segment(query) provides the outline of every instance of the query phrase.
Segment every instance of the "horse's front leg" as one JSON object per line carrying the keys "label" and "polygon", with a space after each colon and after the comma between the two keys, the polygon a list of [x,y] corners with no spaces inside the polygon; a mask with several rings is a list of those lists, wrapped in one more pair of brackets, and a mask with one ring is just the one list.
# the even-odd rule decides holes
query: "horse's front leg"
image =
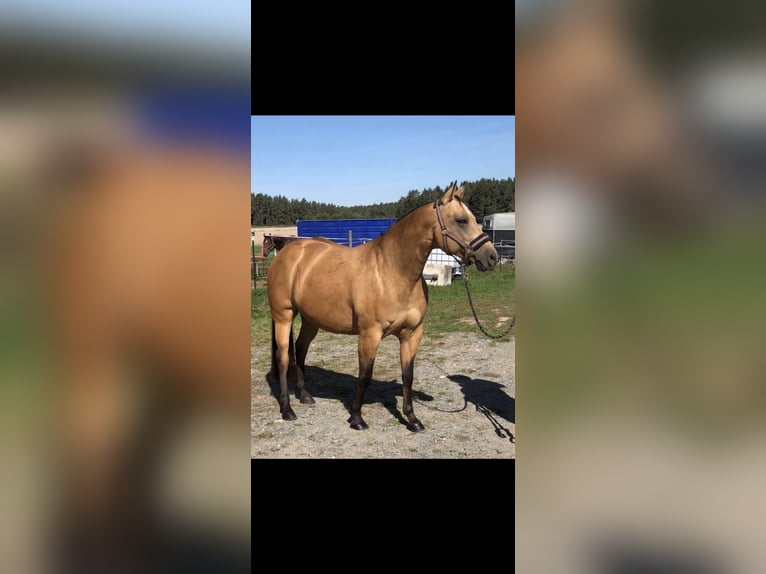
{"label": "horse's front leg", "polygon": [[382,336],[377,332],[371,333],[361,333],[359,337],[358,347],[359,365],[359,378],[356,393],[350,409],[351,415],[348,421],[352,429],[357,430],[366,430],[368,426],[363,419],[361,415],[361,408],[365,392],[368,387],[371,380],[375,358]]}
{"label": "horse's front leg", "polygon": [[415,415],[412,403],[412,389],[414,374],[414,360],[423,335],[423,325],[422,323],[412,331],[404,330],[399,334],[400,348],[400,356],[402,373],[403,389],[403,412],[407,419],[407,429],[414,432],[419,432],[426,429]]}

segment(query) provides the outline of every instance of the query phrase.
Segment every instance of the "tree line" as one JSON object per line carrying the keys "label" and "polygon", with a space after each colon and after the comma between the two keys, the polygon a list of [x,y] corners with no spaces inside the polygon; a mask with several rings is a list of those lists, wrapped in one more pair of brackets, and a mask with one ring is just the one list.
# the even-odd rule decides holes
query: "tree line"
{"label": "tree line", "polygon": [[[261,193],[255,194],[251,193],[251,226],[262,226],[294,225],[297,220],[322,219],[398,218],[414,208],[434,200],[446,191],[438,186],[421,190],[411,190],[395,202],[353,206],[341,206],[313,201],[289,199],[281,195],[271,196]],[[464,200],[480,222],[486,214],[515,211],[515,178],[495,179],[483,178],[473,182],[465,182]]]}

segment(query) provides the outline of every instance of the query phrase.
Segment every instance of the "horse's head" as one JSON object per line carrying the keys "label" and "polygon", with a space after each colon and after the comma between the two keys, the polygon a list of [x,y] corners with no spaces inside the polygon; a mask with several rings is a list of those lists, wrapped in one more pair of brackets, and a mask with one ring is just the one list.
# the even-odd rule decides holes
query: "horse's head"
{"label": "horse's head", "polygon": [[275,247],[274,241],[272,237],[268,235],[264,235],[264,239],[262,245],[262,256],[265,258]]}
{"label": "horse's head", "polygon": [[434,203],[437,221],[436,233],[438,246],[447,253],[459,256],[465,264],[475,263],[480,272],[493,269],[498,259],[498,255],[488,235],[483,232],[475,217],[467,206],[462,201],[464,186],[457,187],[454,181],[441,198],[437,199]]}

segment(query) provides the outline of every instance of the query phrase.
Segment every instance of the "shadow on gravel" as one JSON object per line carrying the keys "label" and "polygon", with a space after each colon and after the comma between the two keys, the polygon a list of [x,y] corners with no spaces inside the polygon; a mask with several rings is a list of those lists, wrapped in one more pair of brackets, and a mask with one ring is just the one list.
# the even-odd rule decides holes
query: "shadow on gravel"
{"label": "shadow on gravel", "polygon": [[[351,405],[357,386],[357,377],[347,374],[339,373],[318,367],[307,366],[305,374],[306,388],[314,398],[333,399],[342,402],[349,414]],[[363,405],[379,403],[387,409],[401,424],[406,425],[407,421],[397,407],[396,397],[402,397],[402,383],[397,380],[381,381],[373,377],[365,394]],[[291,401],[298,401],[298,395],[293,366],[288,372],[288,387]],[[267,374],[266,379],[270,387],[272,395],[277,403],[280,392],[279,380],[273,380],[271,376]],[[413,397],[422,401],[431,401],[434,397],[414,389]]]}
{"label": "shadow on gravel", "polygon": [[508,438],[511,442],[515,442],[515,438],[509,428],[504,427],[498,416],[515,425],[515,399],[507,394],[501,384],[483,379],[474,379],[464,375],[449,375],[448,379],[459,385],[467,403],[471,404],[488,419],[493,426],[496,434],[501,438]]}

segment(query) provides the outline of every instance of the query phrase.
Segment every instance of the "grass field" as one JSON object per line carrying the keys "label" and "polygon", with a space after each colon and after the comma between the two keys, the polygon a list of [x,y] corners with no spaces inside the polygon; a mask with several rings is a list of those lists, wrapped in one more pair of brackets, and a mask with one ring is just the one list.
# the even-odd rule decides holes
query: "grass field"
{"label": "grass field", "polygon": [[[497,323],[500,318],[511,318],[515,313],[515,270],[512,265],[505,265],[491,272],[480,273],[473,266],[468,269],[469,285],[478,316],[485,328],[491,333],[500,333],[508,322]],[[463,281],[460,277],[456,277],[451,285],[440,287],[429,287],[429,305],[425,320],[425,336],[436,338],[451,332],[479,332],[472,315]],[[260,285],[251,294],[251,339],[254,346],[270,345],[270,315],[266,289]],[[505,340],[515,332],[515,326],[510,334],[503,338]],[[297,330],[300,324],[298,319],[295,324]]]}

